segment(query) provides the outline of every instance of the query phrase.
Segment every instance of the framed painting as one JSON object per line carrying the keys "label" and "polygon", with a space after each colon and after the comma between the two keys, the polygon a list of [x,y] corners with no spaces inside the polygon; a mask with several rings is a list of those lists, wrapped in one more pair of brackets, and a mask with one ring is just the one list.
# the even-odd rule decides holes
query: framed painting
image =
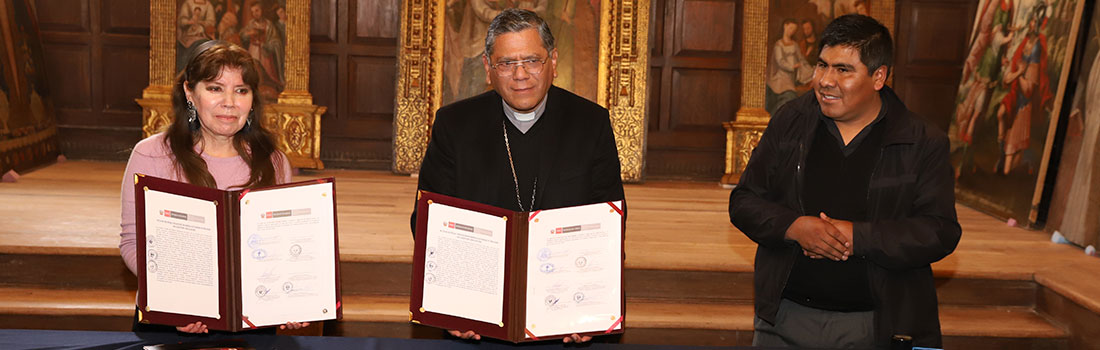
{"label": "framed painting", "polygon": [[599,29],[600,0],[518,0],[464,0],[448,2],[445,10],[443,83],[441,104],[446,105],[484,92],[491,88],[485,82],[486,78],[481,59],[486,32],[493,15],[509,7],[518,7],[534,11],[548,22],[555,40],[555,47],[558,51],[558,75],[554,81],[554,85],[573,92],[592,101],[596,101],[596,80],[591,78],[597,70]]}
{"label": "framed painting", "polygon": [[959,86],[954,117],[949,129],[952,161],[955,167],[957,199],[962,203],[1004,219],[1013,219],[1026,226],[1036,222],[1052,145],[1071,62],[1073,57],[1084,0],[984,0],[979,3]]}
{"label": "framed painting", "polygon": [[481,59],[488,22],[505,8],[514,7],[532,10],[547,21],[554,35],[558,52],[558,75],[553,84],[596,102],[609,109],[618,147],[623,179],[627,181],[641,181],[644,164],[645,138],[645,112],[648,54],[649,0],[407,0],[402,3],[398,61],[397,101],[394,124],[394,172],[413,173],[418,171],[428,141],[435,111],[443,105],[488,91]]}
{"label": "framed painting", "polygon": [[143,108],[143,130],[145,138],[158,132],[173,119],[170,97],[175,78],[189,59],[187,55],[193,48],[208,40],[224,40],[238,45],[247,50],[258,63],[261,79],[256,91],[267,104],[264,113],[265,126],[275,134],[277,146],[289,159],[293,167],[322,168],[323,164],[320,160],[320,117],[327,108],[313,105],[308,89],[309,73],[309,26],[310,0],[151,0],[150,25],[150,84],[143,92],[143,98],[136,100]]}
{"label": "framed painting", "polygon": [[1100,190],[1100,153],[1098,141],[1100,137],[1100,8],[1096,6],[1088,23],[1077,66],[1076,84],[1070,105],[1061,111],[1068,111],[1059,164],[1046,223],[1047,230],[1058,230],[1070,241],[1082,246],[1100,244]]}
{"label": "framed painting", "polygon": [[818,55],[818,39],[823,28],[833,19],[842,15],[855,13],[871,16],[872,3],[868,0],[769,0],[767,48],[766,71],[765,110],[772,115],[778,107],[811,89],[810,85]]}
{"label": "framed painting", "polygon": [[56,121],[51,97],[43,67],[45,63],[34,4],[30,1],[0,1],[0,69],[0,176],[12,170],[21,171],[55,160],[58,153]]}
{"label": "framed painting", "polygon": [[742,55],[742,68],[743,72],[741,106],[734,121],[724,123],[727,133],[725,174],[721,183],[732,184],[737,182],[773,112],[784,103],[810,90],[810,84],[818,52],[817,42],[824,27],[833,19],[845,14],[859,13],[873,17],[894,32],[895,0],[746,0],[745,7]]}
{"label": "framed painting", "polygon": [[266,102],[275,102],[285,86],[286,81],[284,69],[286,52],[287,24],[286,0],[175,0],[177,9],[176,31],[175,72],[181,72],[188,59],[187,54],[202,43],[211,40],[221,40],[233,43],[246,49],[259,63],[261,81],[257,91]]}

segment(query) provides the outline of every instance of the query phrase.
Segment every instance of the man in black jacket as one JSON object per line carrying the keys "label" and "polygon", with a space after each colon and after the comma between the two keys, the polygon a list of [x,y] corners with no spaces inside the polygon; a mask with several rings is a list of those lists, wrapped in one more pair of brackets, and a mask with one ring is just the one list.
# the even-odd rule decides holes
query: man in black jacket
{"label": "man in black jacket", "polygon": [[953,252],[962,234],[954,207],[953,179],[946,135],[908,110],[886,83],[892,61],[892,42],[888,30],[872,18],[851,14],[832,21],[822,34],[820,56],[815,68],[813,91],[785,104],[773,115],[736,188],[731,193],[729,209],[731,222],[758,245],[755,261],[755,324],[754,345],[826,348],[877,348],[886,346],[893,335],[910,335],[917,346],[942,347],[936,293],[930,264]]}
{"label": "man in black jacket", "polygon": [[[531,11],[507,8],[491,22],[487,34],[483,62],[492,91],[442,107],[437,111],[430,142],[420,170],[418,189],[465,199],[517,211],[531,211],[612,201],[624,200],[617,149],[607,109],[551,84],[556,74],[557,52],[554,47],[554,39],[546,22]],[[452,335],[464,338],[481,339],[475,332],[450,331]],[[565,342],[588,341],[591,337],[574,335],[564,338]],[[416,215],[415,206],[410,225],[415,234]]]}

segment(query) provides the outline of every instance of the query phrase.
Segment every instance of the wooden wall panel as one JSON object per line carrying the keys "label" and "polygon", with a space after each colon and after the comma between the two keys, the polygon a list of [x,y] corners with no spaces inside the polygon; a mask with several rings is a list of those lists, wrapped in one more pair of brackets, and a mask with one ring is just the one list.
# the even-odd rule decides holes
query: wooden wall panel
{"label": "wooden wall panel", "polygon": [[672,179],[717,180],[724,172],[725,132],[721,122],[733,120],[739,105],[741,79],[740,62],[742,1],[712,0],[654,0],[651,6],[651,67],[646,169],[646,179]]}
{"label": "wooden wall panel", "polygon": [[[135,96],[140,96],[143,90],[148,84],[148,80],[133,79],[132,74],[104,74],[101,85],[96,88],[103,90],[103,111],[108,112],[122,113],[124,118],[137,113],[139,116],[143,109],[134,101]],[[102,67],[104,72],[112,72],[119,73],[123,72],[140,71],[149,72],[148,48],[140,47],[105,45],[102,55],[103,61]],[[129,120],[119,120],[119,125],[126,125]]]}
{"label": "wooden wall panel", "polygon": [[103,32],[114,34],[128,34],[148,36],[150,27],[150,7],[148,1],[130,0],[103,0],[102,23]]}
{"label": "wooden wall panel", "polygon": [[398,16],[394,14],[400,13],[399,0],[367,0],[356,6],[356,14],[355,37],[364,39],[375,38],[396,38],[398,34]]}
{"label": "wooden wall panel", "polygon": [[310,90],[316,104],[327,106],[328,110],[322,118],[322,130],[321,157],[327,167],[390,170],[392,159],[392,125],[395,88],[397,40],[399,9],[397,0],[316,0],[312,3],[311,24],[311,75]]}
{"label": "wooden wall panel", "polygon": [[899,41],[896,45],[905,46],[905,51],[910,54],[903,57],[907,64],[953,64],[967,52],[966,36],[970,29],[969,21],[962,19],[963,13],[958,7],[950,4],[926,4],[918,3],[913,6],[909,22],[903,23],[907,28],[908,37],[906,41]]}
{"label": "wooden wall panel", "polygon": [[731,96],[727,98],[714,98],[713,91],[729,91],[737,89],[740,85],[740,78],[736,71],[701,69],[677,69],[673,71],[672,97],[670,111],[669,128],[676,129],[698,128],[703,131],[730,119],[729,110],[736,110],[740,107],[739,96]]}
{"label": "wooden wall panel", "polygon": [[654,130],[659,129],[660,121],[659,114],[661,110],[661,99],[663,87],[662,80],[662,69],[659,67],[651,67],[648,75],[648,79],[647,87],[648,91],[647,110],[648,119],[647,122],[647,130]]}
{"label": "wooden wall panel", "polygon": [[382,88],[396,80],[396,67],[391,59],[384,57],[377,57],[355,56],[350,61],[353,80],[349,90],[353,96],[357,97],[351,106],[354,110],[350,117],[355,118],[371,118],[388,119],[391,123],[395,97],[395,89]]}
{"label": "wooden wall panel", "polygon": [[70,158],[125,160],[129,154],[128,150],[141,138],[141,109],[133,99],[139,98],[148,81],[149,20],[149,5],[147,1],[129,0],[38,0],[36,6],[42,36],[47,73],[57,112],[61,153]]}
{"label": "wooden wall panel", "polygon": [[898,2],[897,15],[894,85],[896,91],[910,109],[921,115],[946,132],[953,118],[954,105],[963,63],[967,50],[967,40],[972,27],[978,1],[962,0],[915,0]]}
{"label": "wooden wall panel", "polygon": [[74,122],[64,111],[78,110],[89,111],[92,105],[91,92],[91,73],[92,69],[91,54],[87,45],[79,44],[50,44],[44,43],[43,47],[51,93],[54,94],[54,104],[58,111],[58,122],[63,125]]}
{"label": "wooden wall panel", "polygon": [[[679,12],[677,16],[678,36],[676,41],[677,53],[683,54],[687,51],[711,51],[728,54],[732,53],[738,19],[736,8],[737,3],[730,1],[710,1],[688,0],[683,2],[683,10]],[[709,25],[699,25],[704,23]]]}
{"label": "wooden wall panel", "polygon": [[[330,109],[336,109],[337,103],[338,80],[333,78],[338,74],[338,59],[337,55],[325,54],[313,54],[310,58],[310,70],[311,78],[309,84],[309,90],[313,97],[313,101],[315,105],[326,106]],[[326,136],[322,133],[322,137]]]}
{"label": "wooden wall panel", "polygon": [[[946,132],[954,112],[954,105],[958,84],[958,77],[951,79],[924,78],[911,76],[903,80],[895,80],[895,86],[899,95],[906,104],[909,109],[930,120],[938,127]],[[932,103],[919,101],[936,101]]]}
{"label": "wooden wall panel", "polygon": [[86,33],[89,29],[90,19],[88,6],[90,1],[86,0],[77,2],[72,0],[37,0],[35,3],[41,32],[59,32]]}
{"label": "wooden wall panel", "polygon": [[338,0],[312,0],[311,5],[311,42],[316,43],[331,43],[337,41],[337,28],[338,24],[337,9]]}

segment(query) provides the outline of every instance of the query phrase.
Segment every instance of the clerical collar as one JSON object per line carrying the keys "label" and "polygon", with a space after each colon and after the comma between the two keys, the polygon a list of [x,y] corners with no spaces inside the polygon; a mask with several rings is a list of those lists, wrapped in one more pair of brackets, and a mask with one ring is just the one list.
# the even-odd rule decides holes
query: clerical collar
{"label": "clerical collar", "polygon": [[548,98],[548,93],[540,102],[532,112],[528,113],[521,113],[515,110],[502,99],[502,103],[504,107],[504,113],[508,120],[522,133],[526,133],[538,120],[544,114],[546,102]]}

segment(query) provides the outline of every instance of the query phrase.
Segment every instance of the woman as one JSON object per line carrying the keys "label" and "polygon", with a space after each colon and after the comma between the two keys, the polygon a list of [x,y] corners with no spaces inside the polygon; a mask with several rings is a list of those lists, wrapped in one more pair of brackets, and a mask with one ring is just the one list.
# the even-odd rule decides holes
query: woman
{"label": "woman", "polygon": [[[120,251],[127,267],[137,275],[136,226],[134,196],[134,173],[140,173],[213,188],[226,189],[252,188],[284,183],[290,180],[290,169],[286,157],[277,151],[271,135],[261,125],[262,107],[259,95],[254,93],[260,79],[255,62],[245,49],[222,41],[208,41],[196,47],[195,52],[177,79],[172,98],[175,118],[165,131],[140,141],[132,151],[122,183],[122,202]],[[199,322],[176,328],[179,332],[195,333],[207,333],[207,327]],[[134,331],[162,331],[170,328],[138,324],[135,317]],[[280,327],[294,329],[308,326],[308,323],[291,322]]]}
{"label": "woman", "polygon": [[774,113],[778,108],[787,102],[796,98],[800,92],[806,90],[802,86],[810,82],[813,76],[813,68],[802,55],[800,47],[794,37],[798,28],[798,23],[792,19],[787,19],[782,22],[783,36],[774,43],[771,58],[773,63],[768,66],[770,78],[767,82],[768,89],[766,95],[765,107],[770,113]]}

